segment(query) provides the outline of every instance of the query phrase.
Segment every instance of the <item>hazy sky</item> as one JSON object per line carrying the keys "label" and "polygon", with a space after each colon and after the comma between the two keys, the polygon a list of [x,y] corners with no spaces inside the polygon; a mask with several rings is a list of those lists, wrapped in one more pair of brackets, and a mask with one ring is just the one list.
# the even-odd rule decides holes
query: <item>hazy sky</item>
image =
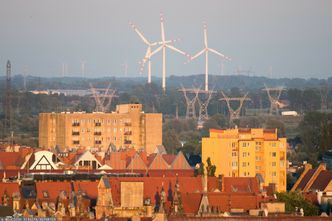
{"label": "hazy sky", "polygon": [[[160,30],[159,13],[164,12],[166,38],[171,39],[181,38],[181,42],[176,42],[175,46],[191,54],[195,53],[203,48],[203,21],[208,24],[209,46],[231,57],[232,62],[224,62],[224,74],[233,74],[236,68],[253,71],[252,75],[271,76],[270,70],[272,67],[272,77],[313,77],[326,78],[332,76],[332,0],[326,0],[221,0],[169,0],[165,1],[151,0],[121,0],[117,1],[109,0],[23,0],[0,0],[0,74],[4,74],[6,60],[11,59],[14,74],[21,74],[26,66],[27,74],[42,76],[60,76],[62,72],[62,64],[67,63],[69,76],[81,76],[80,60],[86,61],[86,72],[89,77],[106,76],[124,76],[124,64],[128,63],[128,76],[137,76],[139,71],[139,62],[144,56],[146,47],[129,25],[129,21],[133,21],[151,41],[160,41]],[[184,56],[171,52],[167,52],[167,75],[175,74],[180,75],[198,74],[204,72],[204,58],[202,57],[189,64],[183,64],[186,60]],[[222,60],[211,54],[209,68],[211,74],[222,74],[221,68]],[[161,55],[152,58],[152,71],[154,76],[161,76]]]}

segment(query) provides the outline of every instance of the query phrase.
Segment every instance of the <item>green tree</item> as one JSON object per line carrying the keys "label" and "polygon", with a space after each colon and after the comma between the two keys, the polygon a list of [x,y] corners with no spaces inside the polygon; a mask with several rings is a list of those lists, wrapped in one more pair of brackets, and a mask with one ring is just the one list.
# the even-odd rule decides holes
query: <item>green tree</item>
{"label": "green tree", "polygon": [[207,176],[212,177],[216,176],[215,175],[216,170],[216,166],[211,163],[211,160],[209,156],[207,159],[207,167],[206,165]]}
{"label": "green tree", "polygon": [[319,208],[310,202],[305,199],[301,193],[297,192],[285,192],[281,193],[277,193],[277,199],[280,201],[285,203],[285,208],[287,213],[293,213],[296,211],[296,207],[299,208],[303,208],[305,217],[306,216],[315,216],[319,215]]}

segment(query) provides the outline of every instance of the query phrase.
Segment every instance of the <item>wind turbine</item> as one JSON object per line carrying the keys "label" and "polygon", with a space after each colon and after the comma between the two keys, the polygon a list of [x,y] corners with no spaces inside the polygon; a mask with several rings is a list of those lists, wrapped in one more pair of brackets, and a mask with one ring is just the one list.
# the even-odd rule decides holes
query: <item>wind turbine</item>
{"label": "wind turbine", "polygon": [[85,78],[85,71],[86,67],[85,66],[86,62],[83,60],[81,60],[81,72],[82,78]]}
{"label": "wind turbine", "polygon": [[231,60],[230,58],[217,51],[214,49],[208,47],[207,29],[207,25],[205,23],[203,28],[204,32],[204,48],[196,54],[190,58],[192,59],[190,60],[194,60],[195,59],[204,53],[205,53],[205,91],[208,91],[208,56],[209,52],[211,52],[227,60]]}
{"label": "wind turbine", "polygon": [[169,43],[173,41],[169,40],[166,40],[164,26],[164,19],[163,14],[160,14],[161,35],[161,36],[161,42],[158,42],[160,45],[156,50],[151,53],[151,57],[152,56],[162,50],[162,88],[165,93],[166,89],[166,48],[167,48],[174,51],[186,56],[189,58],[191,56],[181,50],[169,44]]}
{"label": "wind turbine", "polygon": [[158,44],[158,42],[153,42],[153,43],[147,40],[140,30],[131,22],[130,23],[130,24],[133,29],[138,35],[141,39],[147,46],[147,49],[144,57],[142,60],[140,70],[140,74],[143,71],[145,62],[148,61],[148,83],[151,83],[151,60],[152,54],[151,56],[152,47]]}
{"label": "wind turbine", "polygon": [[[150,85],[151,81],[151,66],[152,48],[153,46],[160,45],[163,43],[161,42],[152,42],[148,41],[146,37],[143,34],[137,27],[136,25],[131,22],[129,24],[138,35],[141,39],[147,46],[147,49],[144,57],[140,63],[140,73],[142,73],[144,68],[145,63],[148,61],[148,82]],[[168,40],[170,41],[166,41],[166,43],[171,43],[176,41],[174,40]]]}

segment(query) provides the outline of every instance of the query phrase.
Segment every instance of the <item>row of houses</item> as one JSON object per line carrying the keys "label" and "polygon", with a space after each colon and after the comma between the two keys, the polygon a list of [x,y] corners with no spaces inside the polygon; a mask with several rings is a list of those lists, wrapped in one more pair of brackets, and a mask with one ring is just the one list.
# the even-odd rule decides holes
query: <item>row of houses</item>
{"label": "row of houses", "polygon": [[137,151],[134,149],[129,149],[112,152],[93,152],[90,150],[80,150],[80,149],[69,152],[58,152],[49,150],[45,150],[26,147],[21,147],[16,152],[0,151],[0,170],[66,170],[71,169],[100,170],[129,170],[133,171],[166,170],[193,170],[185,157],[181,151],[176,155],[172,154],[168,154],[164,151],[154,153],[147,155],[147,153],[143,151]]}
{"label": "row of houses", "polygon": [[254,177],[217,177],[169,176],[103,176],[98,180],[91,180],[88,175],[84,179],[59,181],[57,176],[34,180],[27,180],[23,179],[19,182],[0,182],[0,189],[1,207],[7,207],[15,216],[32,217],[55,217],[59,219],[69,219],[75,217],[90,219],[100,219],[106,217],[150,217],[175,215],[188,216],[201,216],[212,217],[227,216],[234,214],[268,215],[268,213],[279,214],[284,212],[284,204],[277,202],[275,198],[263,190],[259,180]]}

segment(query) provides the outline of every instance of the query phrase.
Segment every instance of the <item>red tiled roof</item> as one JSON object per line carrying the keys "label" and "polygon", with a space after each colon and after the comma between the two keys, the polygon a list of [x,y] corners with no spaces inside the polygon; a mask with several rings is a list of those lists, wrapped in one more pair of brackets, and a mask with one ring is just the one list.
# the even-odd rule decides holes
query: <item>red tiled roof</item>
{"label": "red tiled roof", "polygon": [[200,193],[183,193],[182,192],[181,197],[184,213],[187,214],[192,214],[196,215],[199,209],[200,204],[202,196],[202,194]]}
{"label": "red tiled roof", "polygon": [[96,199],[98,195],[98,191],[97,187],[98,185],[98,181],[73,181],[74,191],[77,192],[80,190],[86,193],[89,198],[92,199]]}
{"label": "red tiled roof", "polygon": [[[112,190],[112,194],[113,200],[116,205],[120,205],[121,192],[120,187],[121,182],[144,182],[144,195],[143,193],[144,198],[150,198],[153,204],[155,203],[155,194],[161,191],[162,187],[163,187],[167,195],[169,191],[174,191],[174,187],[176,182],[176,177],[110,177],[109,180]],[[183,194],[189,192],[187,193],[202,192],[202,183],[200,177],[179,177],[180,192]]]}
{"label": "red tiled roof", "polygon": [[164,159],[161,154],[157,154],[154,158],[152,162],[150,163],[149,168],[150,169],[169,169],[169,165]]}
{"label": "red tiled roof", "polygon": [[18,193],[20,192],[19,185],[18,183],[8,183],[0,182],[0,199],[2,199],[2,196],[3,198],[5,191],[9,197],[12,197],[12,194],[18,192]]}
{"label": "red tiled roof", "polygon": [[224,192],[231,193],[235,192],[238,193],[259,193],[259,185],[257,179],[254,177],[225,177],[223,178]]}
{"label": "red tiled roof", "polygon": [[176,157],[176,155],[170,154],[163,154],[162,156],[165,161],[166,161],[170,166],[175,159]]}
{"label": "red tiled roof", "polygon": [[[36,187],[37,197],[38,200],[49,200],[51,201],[56,200],[59,195],[60,192],[65,190],[68,195],[70,194],[72,190],[71,186],[71,182],[62,182],[50,181],[48,182],[37,182],[35,183]],[[49,197],[44,197],[44,192],[47,192],[48,196]]]}
{"label": "red tiled roof", "polygon": [[24,159],[20,154],[19,152],[0,152],[0,166],[4,169],[11,167],[11,169],[19,169],[22,164],[23,164],[24,160]]}

